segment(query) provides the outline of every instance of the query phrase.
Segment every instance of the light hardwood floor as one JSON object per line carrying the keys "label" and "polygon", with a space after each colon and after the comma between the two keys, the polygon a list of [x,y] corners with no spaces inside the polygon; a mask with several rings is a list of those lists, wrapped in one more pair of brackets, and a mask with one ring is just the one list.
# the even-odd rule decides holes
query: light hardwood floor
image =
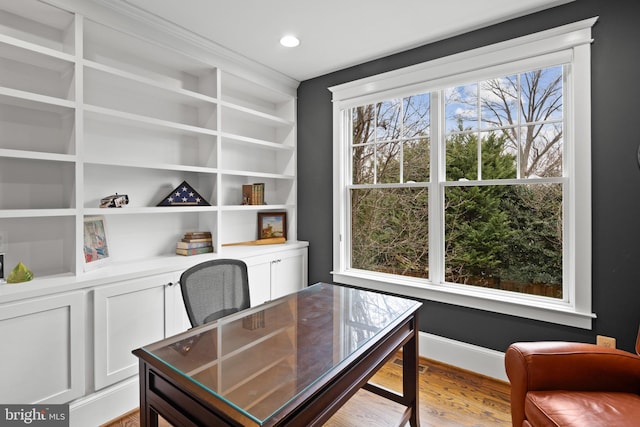
{"label": "light hardwood floor", "polygon": [[[419,376],[420,388],[420,418],[422,427],[511,427],[509,397],[510,389],[509,384],[427,359],[421,359],[421,372]],[[325,427],[384,427],[397,425],[403,411],[403,407],[364,390],[361,390],[326,423]],[[397,356],[384,366],[374,377],[372,382],[391,389],[400,390],[402,378],[400,361]],[[137,410],[107,424],[102,427],[139,427]],[[161,421],[160,427],[169,425]]]}

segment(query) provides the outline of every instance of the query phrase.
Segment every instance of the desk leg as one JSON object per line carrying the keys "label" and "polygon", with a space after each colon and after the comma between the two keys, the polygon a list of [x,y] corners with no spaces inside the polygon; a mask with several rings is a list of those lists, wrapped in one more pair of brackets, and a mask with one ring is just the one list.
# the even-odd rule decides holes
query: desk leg
{"label": "desk leg", "polygon": [[420,427],[419,416],[419,388],[418,379],[419,357],[418,335],[417,324],[417,317],[412,318],[413,328],[413,335],[403,347],[403,395],[408,407],[409,422],[412,427]]}
{"label": "desk leg", "polygon": [[146,363],[140,359],[139,368],[139,383],[140,405],[139,415],[140,417],[140,427],[158,427],[158,414],[152,410],[147,400],[148,380],[148,372]]}

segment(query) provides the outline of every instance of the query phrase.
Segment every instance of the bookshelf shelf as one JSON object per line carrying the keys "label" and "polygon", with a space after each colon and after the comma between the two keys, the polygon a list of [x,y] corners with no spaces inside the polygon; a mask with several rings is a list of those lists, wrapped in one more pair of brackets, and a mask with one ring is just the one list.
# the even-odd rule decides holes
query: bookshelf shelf
{"label": "bookshelf shelf", "polygon": [[187,102],[202,106],[209,104],[217,104],[218,100],[213,97],[200,93],[176,87],[167,87],[163,81],[153,79],[114,67],[102,64],[89,60],[84,60],[83,63],[87,73],[95,72],[95,80],[102,81],[108,79],[111,74],[112,80],[111,84],[118,84],[127,87],[127,80],[129,87],[137,87],[137,84],[142,84],[147,86],[153,91],[158,91],[159,94],[164,92],[164,96],[174,102]]}
{"label": "bookshelf shelf", "polygon": [[290,145],[286,145],[283,143],[274,142],[270,141],[233,134],[224,132],[220,132],[220,136],[222,137],[222,141],[223,145],[243,145],[248,147],[251,146],[261,146],[273,149],[274,150],[290,151],[291,152],[295,151],[295,147]]}
{"label": "bookshelf shelf", "polygon": [[289,127],[293,125],[293,121],[271,114],[266,113],[253,109],[222,101],[221,104],[223,108],[223,115],[226,111],[230,116],[239,117],[243,117],[248,120],[269,125],[273,125],[285,128]]}
{"label": "bookshelf shelf", "polygon": [[[50,96],[32,92],[21,90],[4,87],[0,87],[0,97],[4,98],[5,97],[14,98],[18,101],[15,103],[20,103],[20,100],[31,101],[47,105],[71,108],[75,108],[75,102]],[[8,103],[12,103],[9,99]],[[45,108],[44,106],[40,108]]]}
{"label": "bookshelf shelf", "polygon": [[30,218],[63,217],[73,217],[77,214],[77,210],[73,209],[2,209],[0,212],[0,218]]}
{"label": "bookshelf shelf", "polygon": [[46,55],[52,58],[57,58],[64,61],[73,62],[75,59],[74,55],[57,50],[56,49],[44,46],[4,34],[0,34],[0,43],[11,46],[35,53]]}
{"label": "bookshelf shelf", "polygon": [[220,209],[216,206],[187,206],[183,207],[179,206],[173,207],[133,207],[111,208],[85,208],[83,211],[85,215],[103,215],[107,216],[112,215],[175,215],[189,213],[199,213],[216,212]]}
{"label": "bookshelf shelf", "polygon": [[171,121],[118,110],[94,105],[85,104],[84,109],[89,112],[120,120],[124,122],[130,122],[137,123],[142,126],[149,127],[163,128],[179,132],[207,135],[216,135],[219,133],[215,130]]}
{"label": "bookshelf shelf", "polygon": [[292,175],[279,174],[275,173],[266,173],[254,171],[244,170],[234,171],[236,170],[221,170],[220,173],[224,175],[237,176],[241,176],[258,179],[260,178],[271,179],[276,179],[291,180],[296,178]]}
{"label": "bookshelf shelf", "polygon": [[293,208],[293,206],[284,204],[271,204],[267,205],[226,205],[219,208],[222,211],[228,212],[239,211],[237,212],[246,211],[254,211],[277,210],[287,210]]}
{"label": "bookshelf shelf", "polygon": [[[214,168],[194,166],[163,163],[144,163],[124,160],[122,161],[111,161],[96,159],[90,159],[84,162],[87,165],[97,165],[119,167],[124,167],[148,169],[154,169],[168,171],[175,171],[192,172],[204,174],[214,174],[220,172]],[[2,155],[1,150],[0,155]]]}
{"label": "bookshelf shelf", "polygon": [[55,162],[67,162],[72,163],[76,161],[76,156],[72,155],[32,151],[23,150],[5,149],[0,149],[0,157],[11,158],[18,158],[40,160],[47,160]]}
{"label": "bookshelf shelf", "polygon": [[20,41],[20,40],[4,36],[0,34],[0,52],[2,52],[1,62],[6,66],[12,66],[4,71],[9,75],[18,70],[22,71],[27,70],[36,70],[45,75],[44,71],[62,75],[73,71],[73,67],[75,60],[74,56],[51,49],[46,48],[33,44]]}

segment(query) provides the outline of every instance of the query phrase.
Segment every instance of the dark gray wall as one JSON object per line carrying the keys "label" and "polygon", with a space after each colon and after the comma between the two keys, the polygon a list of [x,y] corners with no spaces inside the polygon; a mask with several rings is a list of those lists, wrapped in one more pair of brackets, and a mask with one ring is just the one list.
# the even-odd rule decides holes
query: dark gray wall
{"label": "dark gray wall", "polygon": [[636,151],[640,142],[637,109],[640,98],[640,29],[635,1],[576,0],[578,1],[459,36],[302,82],[298,90],[298,239],[309,241],[309,282],[332,281],[332,111],[330,86],[555,27],[595,16],[600,17],[593,29],[592,62],[592,123],[593,309],[597,316],[593,330],[584,330],[445,304],[427,301],[421,313],[421,330],[457,340],[501,351],[514,341],[544,340],[565,340],[594,342],[596,334],[612,336],[618,340],[618,347],[632,350],[640,319],[640,169],[636,160]]}

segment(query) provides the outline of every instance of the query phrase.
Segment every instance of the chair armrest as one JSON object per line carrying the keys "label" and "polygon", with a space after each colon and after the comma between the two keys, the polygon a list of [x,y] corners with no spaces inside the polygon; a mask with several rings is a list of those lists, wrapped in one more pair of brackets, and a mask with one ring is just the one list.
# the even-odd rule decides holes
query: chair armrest
{"label": "chair armrest", "polygon": [[527,391],[534,390],[614,391],[640,393],[640,357],[631,353],[620,350],[606,348],[592,344],[564,342],[531,342],[527,343],[515,343],[509,346],[505,354],[505,366],[507,375],[511,383],[511,402],[513,426],[521,426],[524,419],[524,403]]}

